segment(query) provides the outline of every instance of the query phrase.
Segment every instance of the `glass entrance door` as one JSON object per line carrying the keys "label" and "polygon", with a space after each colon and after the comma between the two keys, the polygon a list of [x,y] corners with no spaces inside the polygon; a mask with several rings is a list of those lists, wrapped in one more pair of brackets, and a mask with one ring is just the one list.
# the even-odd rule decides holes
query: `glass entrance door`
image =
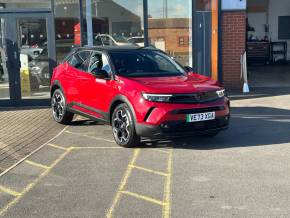
{"label": "glass entrance door", "polygon": [[32,105],[44,105],[48,103],[50,97],[49,92],[49,88],[52,70],[55,65],[55,61],[54,34],[51,15],[47,13],[33,14],[17,14],[0,14],[1,25],[0,26],[0,83],[0,107],[2,100],[2,104],[11,106]]}

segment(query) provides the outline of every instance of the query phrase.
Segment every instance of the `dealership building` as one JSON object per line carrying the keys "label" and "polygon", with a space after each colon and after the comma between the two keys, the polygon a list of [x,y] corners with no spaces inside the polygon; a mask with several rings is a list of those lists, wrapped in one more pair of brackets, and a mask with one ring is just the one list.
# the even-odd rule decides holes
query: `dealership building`
{"label": "dealership building", "polygon": [[241,57],[246,50],[248,59],[248,73],[250,87],[280,87],[290,85],[290,70],[288,57],[289,49],[288,43],[290,39],[290,16],[290,0],[124,0],[0,0],[0,107],[19,106],[49,105],[49,83],[53,68],[74,48],[80,46],[105,46],[109,45],[120,46],[132,44],[139,46],[153,46],[164,51],[173,57],[183,65],[192,67],[196,73],[208,76],[220,81],[227,88],[241,90],[243,82],[241,78]]}

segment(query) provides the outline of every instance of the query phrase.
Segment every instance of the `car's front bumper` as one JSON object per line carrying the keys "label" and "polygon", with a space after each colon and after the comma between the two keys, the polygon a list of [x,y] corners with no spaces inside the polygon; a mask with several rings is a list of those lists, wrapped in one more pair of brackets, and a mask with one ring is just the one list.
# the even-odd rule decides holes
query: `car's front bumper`
{"label": "car's front bumper", "polygon": [[229,125],[230,115],[218,117],[214,120],[199,122],[190,123],[183,121],[170,121],[164,122],[157,126],[158,125],[136,124],[136,130],[137,134],[144,137],[154,138],[163,137],[170,137],[181,136],[200,135],[214,133],[227,129]]}

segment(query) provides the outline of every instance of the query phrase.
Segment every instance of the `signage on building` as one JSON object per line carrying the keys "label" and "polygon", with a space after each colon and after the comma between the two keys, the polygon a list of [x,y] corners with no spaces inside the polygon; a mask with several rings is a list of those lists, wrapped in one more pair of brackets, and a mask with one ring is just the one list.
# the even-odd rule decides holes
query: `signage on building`
{"label": "signage on building", "polygon": [[246,10],[247,4],[247,0],[222,0],[222,10]]}

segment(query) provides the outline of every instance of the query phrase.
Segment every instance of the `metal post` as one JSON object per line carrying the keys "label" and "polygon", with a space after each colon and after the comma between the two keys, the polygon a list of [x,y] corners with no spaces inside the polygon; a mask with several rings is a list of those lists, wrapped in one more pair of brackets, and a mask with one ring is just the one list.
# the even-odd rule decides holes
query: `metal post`
{"label": "metal post", "polygon": [[89,47],[93,46],[93,35],[92,18],[92,1],[90,0],[86,0],[86,13],[87,29],[87,35],[88,45]]}
{"label": "metal post", "polygon": [[144,22],[143,20],[144,26],[144,46],[147,47],[149,46],[149,41],[148,26],[148,0],[143,0],[143,16]]}
{"label": "metal post", "polygon": [[196,56],[197,56],[196,53],[197,53],[196,50],[197,34],[196,17],[196,1],[193,0],[192,3],[192,67],[196,73],[197,69],[196,63],[197,65]]}
{"label": "metal post", "polygon": [[84,26],[83,17],[83,0],[79,0],[79,11],[80,27],[80,45],[83,46],[84,46],[83,31],[83,24]]}

